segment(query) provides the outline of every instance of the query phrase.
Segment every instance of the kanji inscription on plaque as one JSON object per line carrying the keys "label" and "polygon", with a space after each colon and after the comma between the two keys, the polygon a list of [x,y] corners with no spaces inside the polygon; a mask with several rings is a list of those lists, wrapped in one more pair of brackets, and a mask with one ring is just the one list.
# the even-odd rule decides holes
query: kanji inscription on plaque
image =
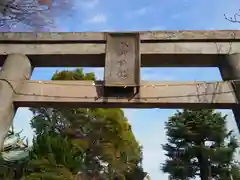
{"label": "kanji inscription on plaque", "polygon": [[140,70],[140,66],[139,43],[139,38],[138,34],[133,33],[121,34],[116,33],[112,33],[107,35],[106,55],[105,66],[105,85],[108,86],[123,86],[127,85],[132,86],[136,86],[139,82],[140,74],[139,76]]}

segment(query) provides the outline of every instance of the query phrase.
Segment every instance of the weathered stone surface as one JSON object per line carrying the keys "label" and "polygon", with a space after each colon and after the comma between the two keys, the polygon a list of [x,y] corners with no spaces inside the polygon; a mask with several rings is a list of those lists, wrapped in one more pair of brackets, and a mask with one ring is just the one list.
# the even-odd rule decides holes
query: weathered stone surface
{"label": "weathered stone surface", "polygon": [[[14,93],[15,95],[14,88],[18,88],[22,85],[24,80],[29,79],[31,74],[32,70],[30,62],[26,56],[18,54],[12,54],[14,55],[9,55],[4,64],[0,72],[0,150],[2,149],[3,145],[3,141],[6,134],[7,134],[8,130],[12,123],[16,110],[13,103]],[[14,80],[13,86],[11,85]]]}
{"label": "weathered stone surface", "polygon": [[131,98],[123,97],[122,98],[116,97],[109,98],[104,96],[103,89],[104,91],[104,82],[84,81],[26,81],[24,86],[19,91],[20,93],[29,94],[28,96],[20,95],[15,96],[14,101],[16,105],[23,107],[43,107],[41,106],[50,107],[82,107],[123,108],[198,108],[231,108],[237,105],[233,90],[228,82],[209,83],[199,82],[158,82],[142,81],[141,84],[139,96],[135,96]]}
{"label": "weathered stone surface", "polygon": [[139,35],[137,34],[117,34],[113,33],[108,35],[106,49],[105,71],[104,78],[106,87],[107,86],[134,86],[138,85],[140,81],[140,68],[139,39]]}
{"label": "weathered stone surface", "polygon": [[[227,55],[219,59],[219,69],[223,80],[234,80],[231,84],[232,88],[233,88],[235,93],[234,94],[237,102],[240,103],[240,53],[236,53],[236,54]],[[237,125],[240,132],[240,105],[237,106],[233,108],[232,109]]]}
{"label": "weathered stone surface", "polygon": [[[193,41],[200,40],[204,41],[209,40],[214,40],[212,41],[221,40],[235,40],[240,39],[240,30],[219,30],[217,31],[139,31],[141,41],[142,40],[184,40]],[[0,34],[0,41],[16,41],[20,42],[33,41],[70,41],[97,41],[101,42],[106,40],[106,34],[108,33],[102,32],[70,32],[66,33],[61,32],[43,33],[33,33],[19,32],[17,33],[5,32]],[[134,33],[132,32],[123,32],[126,33]]]}

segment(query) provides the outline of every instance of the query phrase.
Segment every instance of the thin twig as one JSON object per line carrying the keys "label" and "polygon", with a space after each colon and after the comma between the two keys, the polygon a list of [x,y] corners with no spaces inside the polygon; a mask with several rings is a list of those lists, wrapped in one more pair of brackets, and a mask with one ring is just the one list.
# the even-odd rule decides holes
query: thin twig
{"label": "thin twig", "polygon": [[234,15],[230,17],[225,14],[224,15],[225,19],[233,23],[240,23],[240,8],[236,13],[232,14]]}

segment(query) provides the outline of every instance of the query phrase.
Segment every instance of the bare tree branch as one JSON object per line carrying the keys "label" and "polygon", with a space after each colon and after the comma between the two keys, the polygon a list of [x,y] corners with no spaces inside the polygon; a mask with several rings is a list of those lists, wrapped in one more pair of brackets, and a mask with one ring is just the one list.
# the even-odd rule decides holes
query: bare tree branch
{"label": "bare tree branch", "polygon": [[235,13],[234,12],[233,16],[230,16],[230,17],[225,14],[224,15],[225,19],[233,23],[240,23],[240,9]]}
{"label": "bare tree branch", "polygon": [[4,27],[7,31],[18,24],[22,23],[30,27],[34,31],[43,31],[43,29],[54,27],[54,18],[58,16],[59,14],[68,11],[66,10],[71,10],[73,0],[0,0],[0,27]]}

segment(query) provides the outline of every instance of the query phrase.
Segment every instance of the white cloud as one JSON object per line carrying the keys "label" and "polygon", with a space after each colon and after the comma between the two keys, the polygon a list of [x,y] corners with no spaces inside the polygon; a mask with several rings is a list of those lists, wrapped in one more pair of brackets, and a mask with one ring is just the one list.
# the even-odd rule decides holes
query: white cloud
{"label": "white cloud", "polygon": [[133,18],[145,15],[146,14],[151,10],[151,7],[150,6],[146,6],[144,7],[130,11],[126,13],[125,12],[125,17],[128,18]]}
{"label": "white cloud", "polygon": [[87,23],[91,23],[95,24],[98,23],[96,24],[101,23],[105,23],[107,21],[107,17],[103,14],[99,14],[92,16],[87,22]]}
{"label": "white cloud", "polygon": [[87,8],[90,9],[94,8],[99,4],[99,0],[94,0],[88,1],[90,0],[82,2],[81,1],[81,5],[83,8]]}
{"label": "white cloud", "polygon": [[134,13],[137,15],[142,16],[140,15],[145,15],[150,9],[150,7],[145,7],[141,8],[133,12]]}
{"label": "white cloud", "polygon": [[90,8],[91,9],[96,8],[99,3],[99,0],[76,0],[76,3],[75,1],[73,9],[75,10],[79,10],[79,8],[82,10],[87,10],[88,12]]}

